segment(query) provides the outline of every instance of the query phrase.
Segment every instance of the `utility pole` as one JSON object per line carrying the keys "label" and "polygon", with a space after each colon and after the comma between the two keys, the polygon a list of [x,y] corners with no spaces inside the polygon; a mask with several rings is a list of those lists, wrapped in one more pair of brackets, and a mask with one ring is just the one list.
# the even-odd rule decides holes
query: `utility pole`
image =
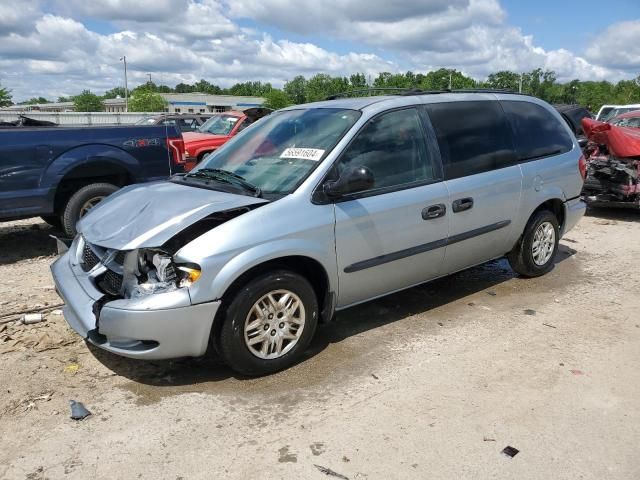
{"label": "utility pole", "polygon": [[124,62],[124,70],[125,90],[125,112],[128,112],[128,88],[127,69],[126,56],[124,56],[119,59]]}
{"label": "utility pole", "polygon": [[449,75],[449,85],[448,89],[451,90],[452,90],[452,74],[450,70]]}
{"label": "utility pole", "polygon": [[149,83],[152,83],[152,77],[151,73],[146,74],[149,76]]}
{"label": "utility pole", "polygon": [[521,95],[522,91],[523,79],[523,75],[521,72],[519,80],[519,92]]}

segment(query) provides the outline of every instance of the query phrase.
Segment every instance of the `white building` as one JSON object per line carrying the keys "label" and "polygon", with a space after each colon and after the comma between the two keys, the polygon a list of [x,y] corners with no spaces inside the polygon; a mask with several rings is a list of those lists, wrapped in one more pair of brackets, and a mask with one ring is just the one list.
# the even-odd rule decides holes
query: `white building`
{"label": "white building", "polygon": [[[265,98],[249,96],[214,95],[199,93],[161,93],[160,95],[166,99],[168,105],[165,111],[172,113],[212,113],[233,110],[240,110],[260,106],[265,102]],[[55,102],[51,103],[27,105],[14,105],[1,110],[16,112],[71,112],[75,111],[73,102]],[[125,98],[103,100],[105,112],[125,112]]]}

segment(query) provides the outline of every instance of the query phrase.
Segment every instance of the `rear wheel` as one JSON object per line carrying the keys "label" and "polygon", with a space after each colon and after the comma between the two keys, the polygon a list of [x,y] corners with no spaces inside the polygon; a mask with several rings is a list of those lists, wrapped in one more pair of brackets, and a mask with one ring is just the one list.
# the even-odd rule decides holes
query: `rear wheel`
{"label": "rear wheel", "polygon": [[541,210],[531,217],[525,229],[524,233],[517,246],[506,256],[513,270],[524,277],[536,277],[548,273],[553,267],[555,257],[558,249],[559,239],[559,225],[556,216],[548,210]]}
{"label": "rear wheel", "polygon": [[69,237],[73,237],[77,234],[76,227],[76,223],[102,200],[119,189],[116,185],[105,183],[95,183],[86,186],[80,189],[71,196],[64,208],[62,216],[62,225],[64,233]]}
{"label": "rear wheel", "polygon": [[263,275],[249,282],[236,293],[224,313],[223,323],[216,341],[218,351],[227,365],[239,373],[247,375],[264,375],[284,369],[294,364],[308,346],[316,329],[319,314],[316,296],[312,286],[304,277],[289,271],[281,270]]}

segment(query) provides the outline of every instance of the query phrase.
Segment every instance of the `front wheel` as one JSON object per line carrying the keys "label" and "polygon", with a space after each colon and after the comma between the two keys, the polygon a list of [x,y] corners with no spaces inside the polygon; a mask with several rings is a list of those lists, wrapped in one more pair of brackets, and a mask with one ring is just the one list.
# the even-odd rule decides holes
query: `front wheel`
{"label": "front wheel", "polygon": [[525,277],[536,277],[548,273],[553,267],[555,257],[557,253],[559,242],[559,225],[556,216],[548,210],[541,210],[530,219],[519,242],[507,256],[508,261],[515,272]]}
{"label": "front wheel", "polygon": [[308,346],[314,334],[318,320],[318,302],[313,288],[306,278],[287,270],[279,270],[256,278],[245,285],[237,292],[224,312],[223,323],[217,339],[217,348],[226,364],[237,372],[246,375],[264,375],[284,369],[294,364]]}

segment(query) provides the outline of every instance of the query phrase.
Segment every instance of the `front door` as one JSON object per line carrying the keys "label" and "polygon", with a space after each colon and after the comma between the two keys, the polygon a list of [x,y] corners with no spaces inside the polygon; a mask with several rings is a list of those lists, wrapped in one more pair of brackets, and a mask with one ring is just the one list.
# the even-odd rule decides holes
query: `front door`
{"label": "front door", "polygon": [[440,275],[443,260],[449,220],[448,193],[442,179],[439,164],[428,149],[420,116],[415,108],[407,108],[381,114],[370,121],[356,136],[336,164],[338,173],[350,166],[365,166],[373,173],[375,184],[371,190],[354,194],[335,204],[335,230],[339,285],[338,308],[354,304],[423,282]]}

